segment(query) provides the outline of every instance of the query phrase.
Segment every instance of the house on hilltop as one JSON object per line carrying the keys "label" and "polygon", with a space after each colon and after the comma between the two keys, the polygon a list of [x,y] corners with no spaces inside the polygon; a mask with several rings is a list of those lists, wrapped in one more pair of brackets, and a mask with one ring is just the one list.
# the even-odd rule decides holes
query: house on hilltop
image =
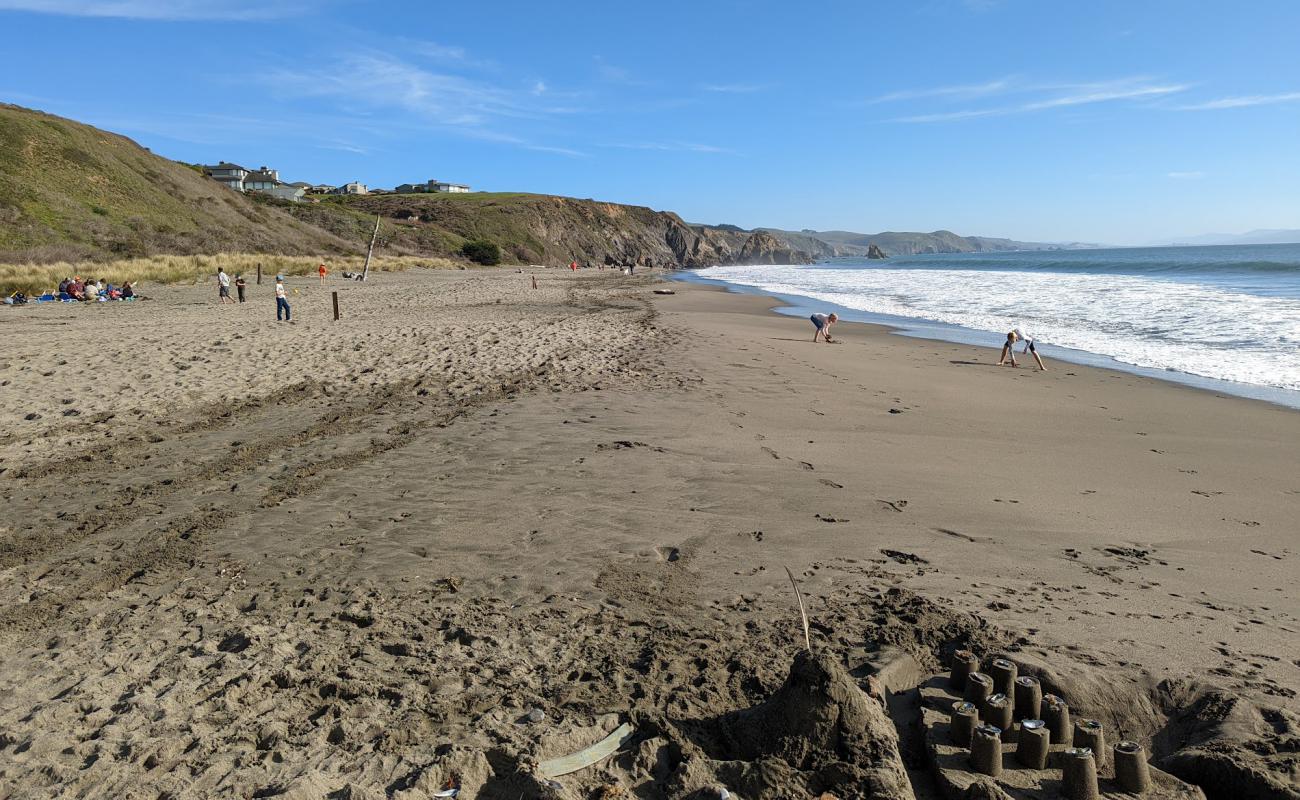
{"label": "house on hilltop", "polygon": [[227,162],[223,162],[217,165],[203,167],[204,173],[231,189],[242,192],[261,192],[282,199],[294,201],[301,201],[311,185],[306,183],[286,184],[280,180],[278,171],[263,165],[256,170],[250,170],[239,165]]}
{"label": "house on hilltop", "polygon": [[366,185],[359,182],[348,182],[334,189],[332,193],[342,195],[363,195],[369,193]]}
{"label": "house on hilltop", "polygon": [[241,192],[245,191],[244,180],[250,171],[239,165],[227,162],[223,162],[217,165],[201,167],[205,174],[231,189]]}
{"label": "house on hilltop", "polygon": [[404,194],[417,193],[465,193],[470,192],[470,187],[466,185],[449,183],[435,180],[430,180],[421,184],[408,183],[399,185],[394,189],[394,193]]}
{"label": "house on hilltop", "polygon": [[244,191],[269,191],[283,185],[279,179],[278,170],[272,170],[263,165],[257,170],[249,172],[244,178]]}

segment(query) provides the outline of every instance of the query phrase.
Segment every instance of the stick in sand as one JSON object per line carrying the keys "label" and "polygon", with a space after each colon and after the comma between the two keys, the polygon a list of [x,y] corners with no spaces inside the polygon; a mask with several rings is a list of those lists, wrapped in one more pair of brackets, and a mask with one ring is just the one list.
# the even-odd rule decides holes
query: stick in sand
{"label": "stick in sand", "polygon": [[810,628],[807,614],[801,594],[791,570],[786,565],[785,569],[794,589],[799,606],[805,639],[806,648],[811,654]]}

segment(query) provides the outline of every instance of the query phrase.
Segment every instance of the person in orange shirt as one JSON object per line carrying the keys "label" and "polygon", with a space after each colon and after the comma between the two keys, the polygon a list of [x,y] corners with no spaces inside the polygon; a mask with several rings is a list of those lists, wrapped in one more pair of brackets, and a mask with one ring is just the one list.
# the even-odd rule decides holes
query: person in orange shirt
{"label": "person in orange shirt", "polygon": [[325,285],[326,276],[328,271],[324,263],[319,264],[318,272],[319,276],[321,285]]}
{"label": "person in orange shirt", "polygon": [[578,266],[576,261],[572,261],[570,265],[570,267],[571,271],[575,271],[576,272]]}

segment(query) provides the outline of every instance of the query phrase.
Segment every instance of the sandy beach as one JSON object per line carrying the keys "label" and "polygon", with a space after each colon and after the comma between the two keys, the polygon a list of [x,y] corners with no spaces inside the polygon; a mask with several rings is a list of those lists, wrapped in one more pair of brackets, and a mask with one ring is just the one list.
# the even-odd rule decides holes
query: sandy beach
{"label": "sandy beach", "polygon": [[[0,798],[429,798],[454,785],[464,797],[720,797],[755,798],[945,796],[910,704],[958,649],[1005,655],[1108,729],[1108,741],[1139,740],[1157,765],[1213,797],[1300,799],[1300,412],[1112,371],[1051,362],[1049,372],[995,367],[997,349],[904,338],[877,326],[837,324],[835,345],[813,344],[809,321],[771,314],[774,300],[613,271],[497,270],[382,272],[365,284],[291,280],[294,325],[276,324],[270,286],[250,287],[251,304],[218,307],[212,286],[149,287],[150,302],[9,309],[0,314],[0,488],[7,513],[0,523]],[[872,721],[874,761],[842,736],[798,750],[772,727],[772,698],[812,667],[887,698],[892,728],[873,702],[835,701]],[[626,722],[636,731],[613,758],[548,782],[536,766],[599,741]],[[785,566],[799,579],[817,664],[793,663],[805,639]],[[329,290],[339,291],[343,318],[332,321]],[[917,677],[881,669],[905,661]]]}

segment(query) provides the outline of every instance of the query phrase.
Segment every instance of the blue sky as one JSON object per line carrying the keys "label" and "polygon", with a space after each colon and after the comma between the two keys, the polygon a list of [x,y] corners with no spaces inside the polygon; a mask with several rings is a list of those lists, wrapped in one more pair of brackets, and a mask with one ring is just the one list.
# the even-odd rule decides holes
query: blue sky
{"label": "blue sky", "polygon": [[162,155],[190,162],[232,161],[279,168],[286,179],[336,183],[355,179],[380,187],[432,178],[472,184],[476,189],[544,192],[648,205],[697,222],[863,231],[936,229],[1037,240],[1136,243],[1191,234],[1300,226],[1300,3],[1289,0],[1077,0],[938,0],[780,3],[697,0],[693,2],[368,2],[345,0],[0,0],[0,98],[122,132]]}

